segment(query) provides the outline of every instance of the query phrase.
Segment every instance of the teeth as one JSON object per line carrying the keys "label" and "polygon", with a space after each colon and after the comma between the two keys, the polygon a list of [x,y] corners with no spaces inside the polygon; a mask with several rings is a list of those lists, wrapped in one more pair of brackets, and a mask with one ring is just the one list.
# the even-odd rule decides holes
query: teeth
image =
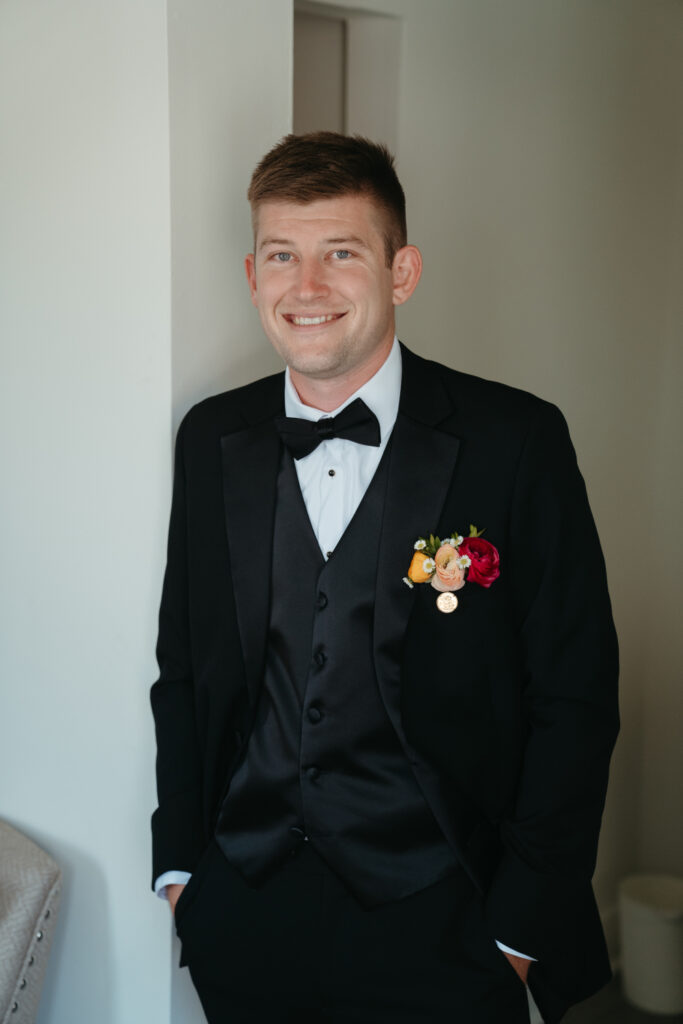
{"label": "teeth", "polygon": [[295,325],[300,326],[319,325],[333,320],[337,318],[337,314],[331,314],[331,315],[308,317],[292,315],[291,319]]}

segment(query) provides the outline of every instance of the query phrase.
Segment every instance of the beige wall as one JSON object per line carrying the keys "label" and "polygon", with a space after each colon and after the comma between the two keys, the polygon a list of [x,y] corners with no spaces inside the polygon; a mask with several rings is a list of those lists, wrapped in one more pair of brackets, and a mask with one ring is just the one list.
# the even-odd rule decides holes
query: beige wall
{"label": "beige wall", "polygon": [[616,753],[595,882],[610,936],[614,938],[616,883],[620,876],[638,867],[683,871],[683,820],[676,802],[683,776],[680,613],[683,566],[680,556],[681,338],[681,239],[683,7],[677,0],[559,0],[555,2],[478,0],[337,0],[336,5],[382,12],[402,17],[398,163],[408,198],[409,235],[424,251],[426,273],[414,298],[400,312],[400,336],[419,351],[467,371],[530,389],[559,404],[569,421],[605,549],[622,654],[622,736]]}
{"label": "beige wall", "polygon": [[[657,372],[651,452],[656,454],[652,461],[652,512],[641,537],[648,556],[647,580],[644,598],[651,607],[640,630],[645,642],[642,768],[639,864],[645,869],[664,870],[683,876],[683,818],[680,795],[683,766],[683,633],[680,614],[683,607],[683,531],[680,526],[683,503],[683,472],[681,466],[683,451],[683,114],[683,11],[680,7],[677,31],[662,18],[656,38],[660,45],[649,50],[649,77],[656,82],[661,76],[670,92],[669,101],[659,98],[663,115],[658,121],[660,136],[669,140],[666,172],[677,184],[675,200],[670,199],[672,189],[667,189],[664,216],[668,230],[669,252],[662,273],[662,325]],[[676,120],[668,112],[672,107]]]}
{"label": "beige wall", "polygon": [[[346,24],[343,18],[313,16],[295,9],[293,45],[293,119],[292,130],[298,134],[316,130],[324,122],[326,130],[345,132],[346,40]],[[311,81],[315,81],[316,87],[310,88]]]}

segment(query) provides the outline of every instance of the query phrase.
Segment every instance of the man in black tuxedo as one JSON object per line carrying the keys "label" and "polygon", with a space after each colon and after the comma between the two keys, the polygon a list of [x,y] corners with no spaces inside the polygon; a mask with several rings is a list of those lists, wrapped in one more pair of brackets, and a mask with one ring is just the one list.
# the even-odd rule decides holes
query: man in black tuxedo
{"label": "man in black tuxedo", "polygon": [[394,307],[409,299],[421,275],[421,254],[406,241],[404,195],[386,150],[363,139],[320,133],[283,139],[258,165],[250,186],[255,248],[245,261],[249,287],[266,333],[288,371],[201,402],[187,415],[178,432],[173,500],[158,642],[160,677],[151,690],[157,733],[159,806],[153,818],[155,888],[170,898],[187,963],[210,1022],[459,1022],[471,1024],[528,1022],[526,981],[547,1022],[559,1021],[568,1005],[588,996],[609,978],[609,964],[591,886],[610,755],[618,728],[616,701],[617,651],[600,548],[566,426],[558,409],[526,393],[468,376],[416,356],[394,338]]}

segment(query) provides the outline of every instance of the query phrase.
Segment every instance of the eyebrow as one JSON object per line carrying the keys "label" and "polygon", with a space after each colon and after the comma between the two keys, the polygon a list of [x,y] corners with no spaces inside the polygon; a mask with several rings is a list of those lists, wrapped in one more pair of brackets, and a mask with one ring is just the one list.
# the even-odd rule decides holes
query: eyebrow
{"label": "eyebrow", "polygon": [[265,237],[259,244],[258,249],[260,250],[270,245],[290,246],[293,245],[293,241],[286,239],[281,239],[273,237]]}
{"label": "eyebrow", "polygon": [[[321,245],[352,245],[366,249],[369,248],[368,244],[361,238],[357,236],[341,236],[343,237],[327,238],[322,240]],[[259,251],[269,246],[274,246],[292,247],[296,244],[290,239],[271,237],[266,237],[260,242],[258,247]]]}
{"label": "eyebrow", "polygon": [[355,236],[346,236],[342,237],[325,239],[323,244],[334,244],[338,245],[345,244],[351,244],[359,247],[368,248],[367,243],[362,238]]}

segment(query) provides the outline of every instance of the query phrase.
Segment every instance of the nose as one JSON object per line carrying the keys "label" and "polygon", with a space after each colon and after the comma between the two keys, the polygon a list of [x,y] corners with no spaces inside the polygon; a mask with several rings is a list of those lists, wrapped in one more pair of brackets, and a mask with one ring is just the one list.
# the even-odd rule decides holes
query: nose
{"label": "nose", "polygon": [[302,260],[299,266],[299,272],[296,284],[296,291],[299,299],[305,302],[310,302],[326,295],[329,290],[324,269],[316,259]]}

